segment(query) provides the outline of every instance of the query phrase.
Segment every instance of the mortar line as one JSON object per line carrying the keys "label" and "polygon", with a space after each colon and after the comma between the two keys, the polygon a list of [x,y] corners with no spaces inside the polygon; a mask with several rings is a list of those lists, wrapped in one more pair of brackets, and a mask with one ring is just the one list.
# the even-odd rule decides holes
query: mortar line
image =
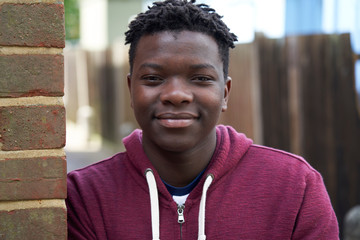
{"label": "mortar line", "polygon": [[65,202],[64,199],[43,199],[41,200],[33,200],[13,201],[0,201],[0,211],[9,211],[20,210],[38,208],[66,208]]}
{"label": "mortar line", "polygon": [[63,97],[50,97],[40,96],[36,96],[34,97],[30,97],[10,98],[0,98],[0,107],[19,106],[37,106],[42,105],[47,106],[62,105],[60,106],[64,106]]}
{"label": "mortar line", "polygon": [[0,5],[9,3],[12,4],[34,4],[38,3],[53,4],[64,4],[64,0],[0,0]]}
{"label": "mortar line", "polygon": [[30,150],[10,151],[0,151],[0,161],[7,159],[35,158],[44,157],[65,157],[66,155],[64,149],[48,149],[46,150]]}
{"label": "mortar line", "polygon": [[35,54],[39,54],[43,55],[47,54],[54,55],[63,55],[63,48],[56,48],[36,47],[30,47],[12,46],[0,46],[0,54],[3,55],[20,55]]}

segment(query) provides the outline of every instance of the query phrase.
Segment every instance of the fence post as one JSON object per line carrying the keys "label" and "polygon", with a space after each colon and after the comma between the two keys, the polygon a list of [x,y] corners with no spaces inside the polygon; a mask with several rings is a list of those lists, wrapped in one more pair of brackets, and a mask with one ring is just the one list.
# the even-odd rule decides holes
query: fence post
{"label": "fence post", "polygon": [[65,111],[62,97],[64,93],[64,76],[63,49],[65,45],[64,16],[64,0],[0,0],[0,7],[0,239],[54,239],[59,240],[67,238],[66,227],[66,210],[64,200],[66,196],[66,162],[63,148],[65,144]]}

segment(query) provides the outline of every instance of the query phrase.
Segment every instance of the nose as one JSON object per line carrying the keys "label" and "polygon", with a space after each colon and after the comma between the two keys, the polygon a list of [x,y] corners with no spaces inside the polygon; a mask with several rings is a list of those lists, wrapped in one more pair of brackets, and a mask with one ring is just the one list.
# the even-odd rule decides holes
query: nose
{"label": "nose", "polygon": [[182,104],[189,103],[193,101],[193,95],[190,89],[190,86],[188,85],[186,80],[178,78],[173,78],[175,79],[170,79],[165,83],[163,88],[161,91],[160,99],[163,104],[181,105]]}

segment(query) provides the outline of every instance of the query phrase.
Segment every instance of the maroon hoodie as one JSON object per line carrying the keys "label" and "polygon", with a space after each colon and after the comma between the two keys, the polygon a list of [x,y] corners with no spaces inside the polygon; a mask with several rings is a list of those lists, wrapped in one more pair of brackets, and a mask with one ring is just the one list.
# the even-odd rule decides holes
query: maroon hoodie
{"label": "maroon hoodie", "polygon": [[[152,234],[158,230],[161,239],[172,240],[181,238],[185,240],[196,239],[205,239],[201,232],[205,232],[207,239],[312,239],[338,239],[338,223],[322,179],[321,175],[302,158],[282,151],[252,144],[252,141],[228,126],[217,126],[217,146],[210,163],[197,186],[193,189],[186,201],[183,212],[184,222],[180,224],[177,205],[144,152],[142,146],[142,131],[136,130],[124,140],[126,151],[103,161],[68,174],[68,198],[66,202],[68,210],[68,223],[69,239],[86,240],[97,239],[101,240],[124,239],[152,239]],[[144,173],[150,170],[155,179],[158,197],[154,195],[159,202],[151,205],[148,183]],[[207,191],[202,195],[204,183],[207,177],[211,180],[206,184]],[[203,212],[199,208],[201,197],[204,203]]]}

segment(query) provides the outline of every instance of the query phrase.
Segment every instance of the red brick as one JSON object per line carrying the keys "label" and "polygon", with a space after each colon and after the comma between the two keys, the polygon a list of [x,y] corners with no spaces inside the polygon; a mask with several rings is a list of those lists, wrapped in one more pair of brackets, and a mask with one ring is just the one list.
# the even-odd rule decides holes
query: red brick
{"label": "red brick", "polygon": [[66,210],[62,208],[35,208],[31,209],[25,209],[10,211],[0,211],[0,240],[6,239],[7,240],[17,240],[21,239],[32,240],[37,240],[41,239],[52,240],[67,239],[67,231],[66,214]]}
{"label": "red brick", "polygon": [[64,62],[63,55],[0,55],[0,69],[6,69],[6,71],[0,71],[0,97],[13,97],[36,96],[64,96],[64,70],[63,72]]}
{"label": "red brick", "polygon": [[0,162],[0,201],[5,200],[19,200],[42,199],[62,199],[66,198],[66,164],[65,157],[45,157],[41,158],[21,159],[6,159]]}
{"label": "red brick", "polygon": [[41,105],[39,106],[20,106],[0,107],[0,121],[1,125],[0,132],[0,141],[2,145],[0,150],[6,151],[40,149],[48,149],[61,148],[65,146],[65,110],[63,106],[45,106]]}
{"label": "red brick", "polygon": [[55,47],[63,48],[65,45],[64,12],[64,4],[48,4],[44,3],[26,4],[11,4],[9,3],[0,5],[0,45],[22,46]]}

